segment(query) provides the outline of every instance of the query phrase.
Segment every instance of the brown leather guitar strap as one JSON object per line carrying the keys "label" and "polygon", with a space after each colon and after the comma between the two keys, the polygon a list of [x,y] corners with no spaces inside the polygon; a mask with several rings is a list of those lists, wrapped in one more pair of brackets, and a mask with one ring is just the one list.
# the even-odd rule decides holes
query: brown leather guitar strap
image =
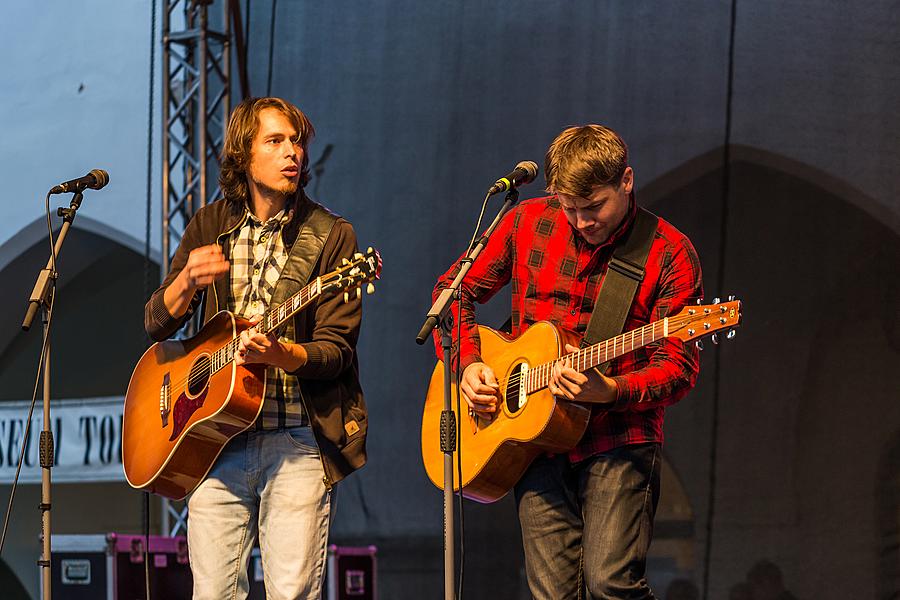
{"label": "brown leather guitar strap", "polygon": [[[612,338],[621,333],[638,287],[645,274],[645,266],[658,224],[658,217],[645,209],[638,207],[636,217],[624,243],[616,248],[610,260],[604,280],[598,293],[593,312],[582,341],[582,347]],[[601,373],[605,373],[609,363],[605,363],[597,367]]]}

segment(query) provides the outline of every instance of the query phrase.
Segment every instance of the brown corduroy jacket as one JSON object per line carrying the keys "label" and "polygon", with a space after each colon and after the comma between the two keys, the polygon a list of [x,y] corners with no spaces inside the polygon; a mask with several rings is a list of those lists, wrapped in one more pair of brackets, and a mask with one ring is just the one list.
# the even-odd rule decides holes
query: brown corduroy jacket
{"label": "brown corduroy jacket", "polygon": [[[294,316],[292,326],[294,340],[306,349],[308,362],[292,373],[299,378],[302,400],[320,451],[325,474],[325,485],[329,488],[366,462],[365,442],[367,430],[367,411],[358,375],[358,363],[355,349],[361,320],[361,302],[351,293],[348,303],[338,294],[320,299]],[[162,294],[183,268],[191,251],[198,247],[215,243],[222,245],[227,257],[228,247],[226,237],[244,221],[245,207],[221,200],[200,209],[187,226],[163,284],[152,295],[145,307],[145,329],[154,340],[161,341],[173,335],[194,312],[202,306],[203,323],[207,322],[218,312],[226,309],[229,281],[226,276],[212,286],[195,294],[187,314],[177,320],[167,311]],[[291,275],[301,261],[316,261],[309,280],[340,267],[343,258],[350,258],[357,250],[355,233],[349,222],[328,212],[324,208],[308,199],[301,190],[298,194],[293,218],[282,230],[285,245],[292,253],[278,281],[270,305],[277,305],[306,284]],[[334,221],[319,256],[310,256],[311,250],[293,247],[313,211],[323,211]]]}

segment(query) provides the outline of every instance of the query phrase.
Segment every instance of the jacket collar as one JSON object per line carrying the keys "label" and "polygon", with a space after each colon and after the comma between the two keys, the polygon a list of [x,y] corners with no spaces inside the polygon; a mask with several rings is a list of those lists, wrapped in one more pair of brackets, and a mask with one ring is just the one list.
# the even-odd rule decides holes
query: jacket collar
{"label": "jacket collar", "polygon": [[[304,188],[298,188],[298,192],[289,200],[285,207],[289,214],[292,208],[293,212],[289,221],[283,223],[282,234],[286,246],[291,246],[296,238],[301,225],[312,208],[312,201],[306,196]],[[241,225],[249,213],[246,203],[232,202],[226,202],[227,208],[223,213],[219,228],[219,233],[229,232]]]}

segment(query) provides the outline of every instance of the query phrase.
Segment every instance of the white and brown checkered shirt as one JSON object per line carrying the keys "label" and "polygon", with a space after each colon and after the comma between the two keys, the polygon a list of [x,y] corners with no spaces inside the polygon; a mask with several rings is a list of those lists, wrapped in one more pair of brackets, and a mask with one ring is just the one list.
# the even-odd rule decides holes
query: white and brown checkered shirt
{"label": "white and brown checkered shirt", "polygon": [[[290,249],[285,247],[281,234],[283,226],[292,219],[293,209],[281,211],[264,223],[247,210],[242,225],[229,236],[230,250],[229,254],[231,283],[228,301],[228,309],[237,315],[248,319],[256,315],[261,315],[267,310],[277,282],[287,261]],[[271,429],[307,425],[303,409],[297,377],[286,373],[281,369],[269,366],[266,373],[266,387],[262,410],[256,424],[256,429]],[[293,342],[281,336],[282,341]]]}

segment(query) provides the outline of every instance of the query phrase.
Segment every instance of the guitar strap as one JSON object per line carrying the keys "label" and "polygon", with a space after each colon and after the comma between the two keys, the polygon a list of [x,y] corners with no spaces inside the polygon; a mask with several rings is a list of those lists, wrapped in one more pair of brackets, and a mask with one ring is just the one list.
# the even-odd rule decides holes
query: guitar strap
{"label": "guitar strap", "polygon": [[310,211],[302,220],[302,224],[291,247],[289,257],[278,280],[270,302],[270,306],[277,306],[286,300],[288,296],[307,284],[337,217],[319,204],[309,201],[306,208]]}
{"label": "guitar strap", "polygon": [[[622,332],[637,289],[645,274],[645,266],[658,224],[658,217],[645,209],[638,207],[635,220],[623,244],[616,248],[609,262],[606,275],[599,291],[582,343],[583,347],[614,337]],[[605,363],[597,367],[601,373],[605,373],[609,363]]]}

